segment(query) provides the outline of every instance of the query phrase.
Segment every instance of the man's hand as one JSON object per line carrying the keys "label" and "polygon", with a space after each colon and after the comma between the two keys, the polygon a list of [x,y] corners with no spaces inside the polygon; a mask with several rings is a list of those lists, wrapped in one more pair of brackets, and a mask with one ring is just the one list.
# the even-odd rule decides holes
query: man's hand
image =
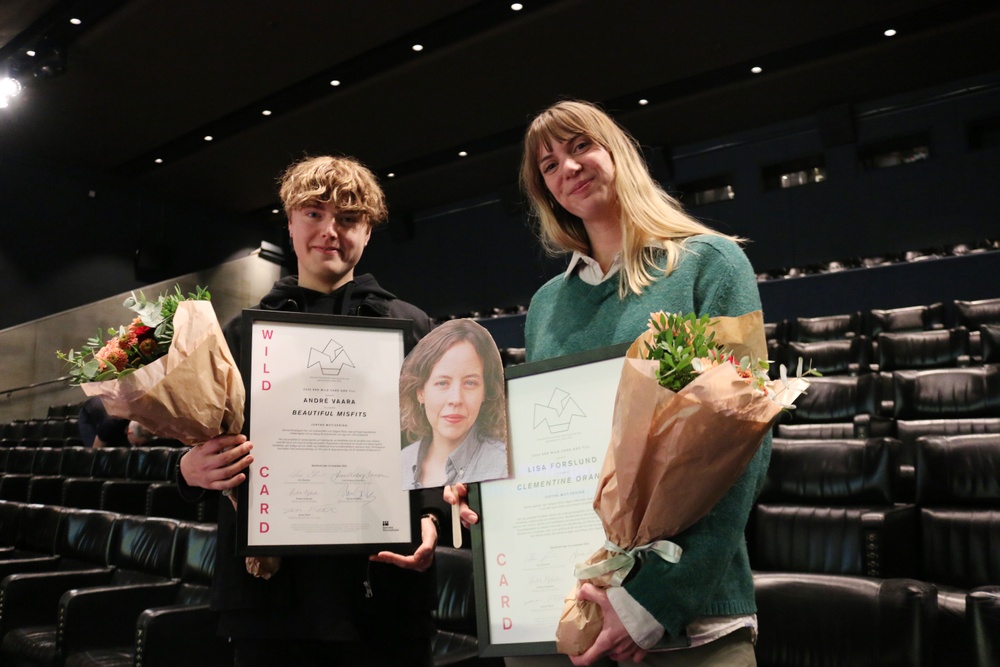
{"label": "man's hand", "polygon": [[224,490],[233,488],[244,482],[247,477],[243,471],[254,461],[250,453],[253,446],[243,435],[220,435],[190,449],[180,459],[180,472],[188,485],[211,490]]}
{"label": "man's hand", "polygon": [[411,569],[420,572],[424,572],[432,565],[438,537],[436,525],[432,519],[426,516],[421,519],[421,530],[422,542],[411,556],[405,556],[387,551],[383,551],[369,557],[371,561],[392,564],[404,569]]}
{"label": "man's hand", "polygon": [[467,485],[459,483],[454,485],[445,486],[443,494],[444,500],[451,505],[459,507],[460,513],[461,524],[468,529],[473,524],[478,523],[479,519],[477,513],[470,508],[467,501],[468,493]]}
{"label": "man's hand", "polygon": [[620,662],[630,661],[641,662],[648,652],[637,645],[627,631],[608,598],[606,591],[586,582],[577,594],[577,599],[590,601],[599,605],[604,617],[604,625],[592,646],[580,656],[570,656],[574,665],[589,665],[604,656]]}

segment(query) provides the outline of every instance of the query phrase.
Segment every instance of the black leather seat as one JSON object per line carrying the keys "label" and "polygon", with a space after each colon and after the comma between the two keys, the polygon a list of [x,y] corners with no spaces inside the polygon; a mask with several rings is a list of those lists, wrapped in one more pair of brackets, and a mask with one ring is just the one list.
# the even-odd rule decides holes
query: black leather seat
{"label": "black leather seat", "polygon": [[436,569],[437,604],[432,614],[437,630],[432,640],[432,649],[435,665],[455,665],[475,659],[478,653],[476,629],[472,555],[470,550],[438,546],[435,553]]}
{"label": "black leather seat", "polygon": [[17,555],[0,560],[0,580],[12,574],[79,570],[108,567],[115,515],[93,510],[83,510],[45,506],[36,512],[30,511],[33,506],[27,505],[22,525],[25,549],[21,549]]}
{"label": "black leather seat", "polygon": [[875,576],[882,577],[917,576],[917,567],[913,545],[916,539],[917,512],[913,504],[896,504],[898,442],[889,437],[864,440],[773,440],[771,461],[764,486],[753,509],[747,532],[751,565],[755,570]]}
{"label": "black leather seat", "polygon": [[906,449],[912,451],[916,438],[925,435],[959,435],[977,433],[1000,432],[1000,365],[985,365],[965,368],[947,369],[895,371],[892,375],[892,413],[895,418],[897,435]]}
{"label": "black leather seat", "polygon": [[913,579],[877,579],[861,577],[811,574],[754,573],[754,583],[758,610],[759,636],[755,650],[758,667],[812,667],[822,665],[860,667],[923,667],[931,664],[932,636],[936,591],[933,585]]}
{"label": "black leather seat", "polygon": [[878,417],[881,410],[880,391],[881,385],[877,375],[869,373],[856,376],[810,378],[808,391],[797,399],[794,409],[782,415],[776,428],[776,436],[783,438],[813,439],[818,438],[844,439],[889,436],[893,434],[893,422]]}
{"label": "black leather seat", "polygon": [[942,437],[922,437],[917,440],[917,499],[920,506],[920,531],[921,578],[934,583],[939,588],[937,644],[940,648],[937,665],[969,664],[981,667],[1000,664],[1000,510],[1000,434]]}
{"label": "black leather seat", "polygon": [[60,599],[68,590],[94,587],[146,585],[150,588],[174,589],[177,583],[172,579],[178,523],[168,519],[120,516],[114,522],[110,567],[83,570],[10,575],[0,583],[0,620],[4,634],[0,649],[4,664],[21,664],[51,666],[59,666],[64,658],[65,619],[60,619]]}
{"label": "black leather seat", "polygon": [[847,339],[809,342],[794,341],[787,343],[783,360],[788,369],[796,369],[801,358],[804,368],[813,368],[824,376],[837,375],[856,375],[871,372],[871,340],[864,336],[858,336]]}
{"label": "black leather seat", "polygon": [[873,337],[885,332],[922,331],[943,328],[944,324],[944,304],[939,302],[934,304],[890,309],[873,309],[869,311],[867,332]]}
{"label": "black leather seat", "polygon": [[958,328],[929,331],[896,333],[881,333],[876,340],[876,363],[880,372],[884,372],[908,369],[912,370],[968,366],[970,362],[969,331],[959,326]]}
{"label": "black leather seat", "polygon": [[126,514],[145,514],[147,507],[147,491],[152,483],[168,480],[172,477],[177,457],[185,451],[171,447],[133,447],[129,454],[125,479],[108,479],[101,486],[100,509]]}
{"label": "black leather seat", "polygon": [[149,667],[180,665],[187,667],[211,667],[233,663],[233,654],[228,642],[217,636],[218,613],[209,610],[210,586],[215,561],[216,526],[184,523],[180,526],[177,543],[179,556],[175,569],[176,586],[172,588],[159,586],[103,587],[83,589],[69,593],[61,599],[61,616],[65,621],[63,648],[66,667],[124,667],[139,664]]}
{"label": "black leather seat", "polygon": [[32,502],[57,505],[62,503],[63,493],[63,483],[66,478],[73,477],[87,477],[92,473],[97,450],[92,448],[71,446],[62,448],[58,474],[33,474],[28,487],[28,500]]}
{"label": "black leather seat", "polygon": [[793,330],[788,341],[794,340],[806,342],[847,338],[861,334],[863,322],[861,312],[857,311],[851,313],[814,317],[795,317]]}
{"label": "black leather seat", "polygon": [[124,479],[126,475],[131,449],[126,447],[106,447],[96,450],[93,466],[90,474],[85,476],[64,478],[63,487],[62,505],[69,507],[96,509],[100,509],[101,492],[104,481],[108,479]]}

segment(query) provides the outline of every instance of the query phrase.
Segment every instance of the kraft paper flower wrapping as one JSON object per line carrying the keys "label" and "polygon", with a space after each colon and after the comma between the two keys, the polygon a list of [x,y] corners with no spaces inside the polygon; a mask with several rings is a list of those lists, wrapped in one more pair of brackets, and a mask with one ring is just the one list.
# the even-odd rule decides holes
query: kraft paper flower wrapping
{"label": "kraft paper flower wrapping", "polygon": [[173,320],[174,334],[167,354],[135,371],[118,379],[99,382],[88,382],[80,385],[88,396],[99,396],[109,414],[139,422],[159,437],[176,439],[189,445],[199,444],[220,434],[238,434],[243,427],[245,391],[241,376],[224,337],[213,307],[209,301],[186,300],[179,303]]}
{"label": "kraft paper flower wrapping", "polygon": [[[586,581],[603,588],[621,584],[637,552],[622,554],[641,546],[645,557],[662,557],[675,563],[682,556],[679,546],[664,540],[685,530],[705,515],[740,477],[784,406],[789,405],[806,388],[806,381],[796,377],[787,386],[780,380],[770,385],[775,395],[765,395],[741,376],[733,364],[714,365],[677,393],[660,386],[656,376],[657,362],[644,359],[645,342],[654,340],[648,330],[627,351],[616,397],[611,438],[593,504],[602,521],[608,542],[577,568],[578,583],[567,599],[556,633],[558,651],[570,655],[580,655],[592,645],[603,626],[603,616],[597,604],[575,599],[581,585]],[[718,318],[713,323],[716,341],[736,356],[766,359],[762,314],[757,311],[737,318]],[[647,554],[651,546],[662,555]]]}

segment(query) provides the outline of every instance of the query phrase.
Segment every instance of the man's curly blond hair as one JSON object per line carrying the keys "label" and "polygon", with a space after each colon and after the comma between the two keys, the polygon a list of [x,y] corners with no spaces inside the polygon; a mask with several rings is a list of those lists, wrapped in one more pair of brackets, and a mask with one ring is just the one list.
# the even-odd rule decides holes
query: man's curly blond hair
{"label": "man's curly blond hair", "polygon": [[280,195],[286,215],[293,210],[317,204],[333,205],[344,211],[354,211],[363,213],[372,227],[382,223],[388,218],[384,194],[372,172],[353,157],[322,156],[303,159],[289,166],[280,178]]}

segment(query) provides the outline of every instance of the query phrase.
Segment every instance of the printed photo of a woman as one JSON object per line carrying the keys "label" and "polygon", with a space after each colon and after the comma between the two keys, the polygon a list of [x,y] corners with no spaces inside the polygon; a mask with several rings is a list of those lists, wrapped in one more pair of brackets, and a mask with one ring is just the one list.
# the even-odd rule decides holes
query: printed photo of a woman
{"label": "printed photo of a woman", "polygon": [[425,336],[404,361],[400,377],[401,429],[408,444],[402,451],[403,484],[405,489],[418,489],[507,477],[506,419],[502,362],[495,342],[484,327],[466,318],[445,322]]}

